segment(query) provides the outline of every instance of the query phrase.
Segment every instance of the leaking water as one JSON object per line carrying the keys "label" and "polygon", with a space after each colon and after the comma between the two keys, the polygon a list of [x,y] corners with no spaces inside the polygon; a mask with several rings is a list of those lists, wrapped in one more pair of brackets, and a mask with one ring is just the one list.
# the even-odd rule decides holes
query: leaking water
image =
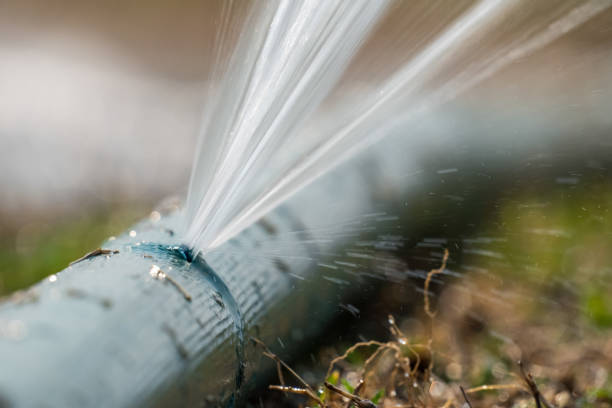
{"label": "leaking water", "polygon": [[[357,96],[337,86],[344,78],[364,69],[365,64],[354,58],[371,33],[391,15],[407,17],[402,39],[409,38],[410,24],[430,12],[427,6],[360,1],[344,2],[307,1],[299,2],[282,1],[257,3],[247,10],[229,4],[220,25],[213,74],[214,96],[206,106],[201,138],[196,152],[186,208],[188,229],[185,242],[197,252],[215,248],[244,229],[315,179],[395,129],[408,127],[425,113],[481,82],[513,62],[535,52],[609,7],[608,1],[558,2],[547,4],[545,13],[534,2],[522,1],[482,0],[457,4],[451,11],[446,25],[436,27],[405,50],[404,58],[395,56],[392,67],[380,67],[381,75],[368,59],[368,86],[358,90]],[[236,19],[244,25],[240,34],[231,31]],[[396,49],[390,44],[377,44],[382,49]]]}

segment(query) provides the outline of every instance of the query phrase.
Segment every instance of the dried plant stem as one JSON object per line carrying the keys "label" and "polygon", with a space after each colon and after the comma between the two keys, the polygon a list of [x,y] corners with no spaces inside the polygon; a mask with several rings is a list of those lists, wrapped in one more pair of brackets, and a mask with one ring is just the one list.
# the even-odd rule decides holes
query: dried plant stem
{"label": "dried plant stem", "polygon": [[353,352],[359,348],[364,347],[369,347],[374,346],[383,347],[388,343],[384,343],[377,341],[368,341],[366,342],[359,342],[348,348],[342,355],[335,358],[330,362],[327,373],[326,374],[326,378],[329,378],[334,367],[337,362],[344,360]]}
{"label": "dried plant stem", "polygon": [[467,389],[466,392],[467,394],[475,393],[483,391],[496,390],[506,390],[510,389],[519,390],[525,390],[525,388],[517,384],[502,384],[498,385],[483,385]]}
{"label": "dried plant stem", "polygon": [[192,300],[192,296],[187,292],[185,288],[180,285],[177,281],[167,274],[166,273],[165,278],[168,282],[169,282],[182,294],[185,299],[185,300],[190,301]]}
{"label": "dried plant stem", "polygon": [[424,283],[424,309],[426,314],[432,319],[435,317],[436,312],[433,312],[430,307],[429,288],[432,277],[443,272],[446,268],[447,260],[448,262],[449,253],[448,249],[445,249],[443,257],[441,266],[436,269],[432,269],[427,275],[426,279]]}
{"label": "dried plant stem", "polygon": [[541,408],[543,404],[546,408],[554,408],[543,396],[540,392],[538,387],[533,378],[532,374],[527,372],[522,361],[519,361],[518,364],[520,369],[521,375],[534,399],[536,403],[536,407]]}
{"label": "dried plant stem", "polygon": [[[276,362],[278,376],[282,384],[281,386],[270,386],[269,388],[271,389],[303,395],[306,395],[318,403],[320,407],[325,408],[326,406],[320,398],[316,394],[307,382],[288,365],[268,348],[262,341],[256,338],[252,337],[251,340],[264,349],[263,355]],[[281,367],[285,368],[288,372],[298,380],[304,388],[285,386]]]}
{"label": "dried plant stem", "polygon": [[464,390],[463,386],[460,385],[459,387],[461,391],[465,401],[467,404],[469,408],[472,408],[472,405],[467,395],[465,390]]}
{"label": "dried plant stem", "polygon": [[348,399],[352,403],[359,408],[376,408],[377,406],[372,402],[368,400],[360,398],[359,396],[350,393],[346,391],[327,382],[324,382],[325,387],[329,390],[338,394]]}

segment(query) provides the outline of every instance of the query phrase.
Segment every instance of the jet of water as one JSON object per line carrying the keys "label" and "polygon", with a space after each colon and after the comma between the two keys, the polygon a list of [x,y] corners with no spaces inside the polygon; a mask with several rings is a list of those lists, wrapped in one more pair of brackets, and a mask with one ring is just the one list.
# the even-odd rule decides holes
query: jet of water
{"label": "jet of water", "polygon": [[[312,181],[401,125],[405,126],[424,112],[453,98],[499,71],[509,64],[538,50],[612,5],[608,0],[575,1],[547,3],[545,13],[538,9],[541,4],[524,0],[483,0],[468,6],[467,10],[399,65],[389,77],[355,99],[353,95],[333,99],[333,103],[326,102],[358,48],[389,6],[386,2],[331,2],[315,1],[266,3],[254,8],[245,23],[213,107],[209,109],[203,138],[197,152],[187,205],[189,226],[186,239],[191,247],[203,251],[216,247],[237,234]],[[394,14],[402,11],[391,7]]]}
{"label": "jet of water", "polygon": [[241,191],[249,188],[249,175],[266,163],[271,155],[277,154],[280,143],[314,110],[333,87],[363,40],[385,9],[388,1],[351,0],[345,1],[282,0],[278,2],[262,2],[254,6],[250,16],[246,17],[245,29],[241,35],[229,63],[214,105],[209,108],[192,175],[186,215],[191,223],[187,233],[187,241],[196,248],[207,248],[222,227],[226,226],[235,214],[235,204],[240,202]]}

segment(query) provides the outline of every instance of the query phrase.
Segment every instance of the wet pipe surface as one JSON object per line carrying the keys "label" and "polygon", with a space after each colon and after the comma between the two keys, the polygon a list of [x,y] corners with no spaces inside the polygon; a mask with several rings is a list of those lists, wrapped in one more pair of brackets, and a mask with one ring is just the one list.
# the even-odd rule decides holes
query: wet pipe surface
{"label": "wet pipe surface", "polygon": [[[195,405],[210,397],[216,404],[231,405],[245,395],[246,385],[252,386],[259,365],[256,354],[250,357],[249,335],[255,335],[268,343],[290,335],[292,328],[300,324],[301,313],[296,304],[310,298],[304,293],[288,298],[287,294],[303,286],[302,280],[291,277],[292,272],[306,279],[311,272],[311,261],[285,259],[281,261],[274,256],[261,257],[260,250],[266,253],[265,245],[276,246],[283,231],[295,231],[297,227],[287,214],[268,217],[267,222],[255,226],[221,250],[202,256],[195,256],[186,248],[176,244],[177,238],[172,228],[180,223],[177,214],[162,217],[158,222],[144,221],[122,236],[110,239],[102,247],[77,260],[65,270],[52,275],[39,284],[0,303],[0,325],[8,324],[24,330],[0,333],[0,394],[9,406],[96,406],[101,400],[111,406],[161,405],[171,403],[186,406]],[[294,243],[299,250],[297,259],[309,258],[299,234]]]}
{"label": "wet pipe surface", "polygon": [[[245,357],[245,323],[243,319],[241,311],[235,298],[224,281],[208,264],[203,257],[199,254],[194,257],[192,250],[184,245],[176,246],[151,243],[147,243],[142,245],[132,247],[132,250],[148,254],[153,254],[161,258],[165,258],[169,262],[181,267],[187,266],[188,269],[194,269],[198,271],[212,287],[217,295],[215,298],[218,303],[229,311],[232,317],[237,340],[235,348],[236,352],[237,362],[235,384],[236,389],[233,393],[238,393],[243,383],[246,362]],[[232,406],[235,399],[235,394],[229,400]]]}
{"label": "wet pipe surface", "polygon": [[[0,305],[0,321],[17,321],[24,326],[24,336],[12,339],[0,338],[0,394],[13,406],[98,406],[101,400],[108,406],[201,406],[203,401],[212,406],[240,400],[248,388],[256,384],[261,368],[261,351],[253,349],[247,340],[251,334],[260,339],[278,354],[288,356],[320,331],[338,312],[338,303],[360,285],[337,284],[354,275],[340,267],[332,270],[316,266],[332,262],[342,243],[351,238],[343,235],[330,237],[315,228],[328,204],[325,200],[308,200],[297,198],[290,205],[278,209],[219,248],[206,254],[205,258],[197,257],[179,245],[181,214],[173,213],[139,223],[128,233],[106,242],[96,256],[85,258],[29,289],[35,302],[8,301]],[[308,196],[323,197],[330,187],[341,197],[349,197],[349,208],[343,207],[344,218],[363,213],[371,206],[372,190],[363,187],[361,172],[349,172],[341,185],[321,183]]]}

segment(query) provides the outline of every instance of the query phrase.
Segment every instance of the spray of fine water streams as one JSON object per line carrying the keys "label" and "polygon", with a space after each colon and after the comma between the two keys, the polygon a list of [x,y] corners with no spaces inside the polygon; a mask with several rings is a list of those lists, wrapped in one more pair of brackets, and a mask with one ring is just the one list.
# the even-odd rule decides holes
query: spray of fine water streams
{"label": "spray of fine water streams", "polygon": [[[491,0],[457,2],[448,12],[443,25],[417,28],[419,20],[425,20],[436,4],[424,5],[362,0],[332,1],[256,1],[248,7],[231,1],[226,4],[220,19],[213,57],[211,88],[205,108],[200,139],[196,152],[186,207],[187,224],[186,244],[197,252],[210,250],[230,239],[311,182],[400,126],[407,127],[426,112],[456,97],[514,62],[535,52],[608,8],[612,2],[602,0],[557,2],[544,5],[536,2]],[[401,20],[399,37],[406,42],[403,46],[381,34],[390,18]],[[361,86],[346,91],[355,76]]]}

